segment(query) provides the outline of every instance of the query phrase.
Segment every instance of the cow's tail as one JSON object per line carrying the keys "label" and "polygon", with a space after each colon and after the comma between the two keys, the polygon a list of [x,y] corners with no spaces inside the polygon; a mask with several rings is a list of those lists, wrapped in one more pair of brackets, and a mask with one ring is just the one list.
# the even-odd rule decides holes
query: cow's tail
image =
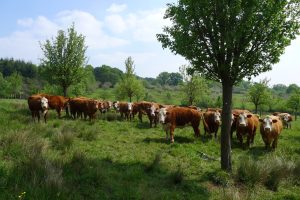
{"label": "cow's tail", "polygon": [[203,114],[202,112],[201,116],[203,121],[204,127],[204,129],[208,131],[210,134],[211,132],[207,123]]}

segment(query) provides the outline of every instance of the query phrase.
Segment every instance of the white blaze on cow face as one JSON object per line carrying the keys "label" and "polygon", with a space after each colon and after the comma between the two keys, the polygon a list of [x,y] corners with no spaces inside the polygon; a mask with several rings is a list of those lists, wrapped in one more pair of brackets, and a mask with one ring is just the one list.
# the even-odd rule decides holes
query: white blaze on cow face
{"label": "white blaze on cow face", "polygon": [[163,123],[164,125],[166,117],[167,113],[167,109],[165,108],[161,108],[159,111],[159,123]]}
{"label": "white blaze on cow face", "polygon": [[110,109],[112,106],[112,102],[110,101],[108,101],[108,105]]}
{"label": "white blaze on cow face", "polygon": [[153,105],[150,107],[150,112],[151,116],[155,116],[156,107]]}
{"label": "white blaze on cow face", "polygon": [[287,113],[286,115],[284,115],[283,119],[286,123],[287,122],[289,121],[289,115]]}
{"label": "white blaze on cow face", "polygon": [[113,103],[113,107],[117,110],[119,111],[119,101],[117,101]]}
{"label": "white blaze on cow face", "polygon": [[247,117],[248,117],[246,113],[241,113],[239,116],[238,121],[239,119],[238,123],[239,121],[239,126],[242,127],[246,127],[247,125]]}
{"label": "white blaze on cow face", "polygon": [[48,99],[44,97],[42,97],[41,100],[41,106],[43,110],[47,110],[49,105],[48,104]]}
{"label": "white blaze on cow face", "polygon": [[130,112],[131,114],[132,112],[132,103],[128,103],[128,109]]}
{"label": "white blaze on cow face", "polygon": [[263,127],[264,131],[271,131],[272,129],[272,123],[273,123],[271,118],[268,116],[264,119],[263,118],[262,124],[263,122]]}
{"label": "white blaze on cow face", "polygon": [[221,114],[217,111],[215,112],[214,113],[214,119],[215,123],[220,124],[221,122]]}

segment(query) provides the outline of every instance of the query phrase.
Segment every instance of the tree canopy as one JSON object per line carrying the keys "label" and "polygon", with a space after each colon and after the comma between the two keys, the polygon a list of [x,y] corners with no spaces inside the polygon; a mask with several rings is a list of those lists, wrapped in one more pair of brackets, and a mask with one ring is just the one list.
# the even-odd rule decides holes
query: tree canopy
{"label": "tree canopy", "polygon": [[44,58],[42,58],[42,63],[44,67],[44,71],[49,79],[49,81],[62,87],[64,96],[68,95],[67,94],[67,90],[71,85],[79,83],[85,75],[84,70],[83,70],[86,60],[85,51],[86,53],[87,46],[85,46],[85,39],[83,35],[77,33],[75,30],[74,23],[69,29],[68,27],[67,34],[64,30],[59,30],[57,35],[55,39],[50,40],[46,40],[46,42],[40,45],[42,50],[44,54]]}

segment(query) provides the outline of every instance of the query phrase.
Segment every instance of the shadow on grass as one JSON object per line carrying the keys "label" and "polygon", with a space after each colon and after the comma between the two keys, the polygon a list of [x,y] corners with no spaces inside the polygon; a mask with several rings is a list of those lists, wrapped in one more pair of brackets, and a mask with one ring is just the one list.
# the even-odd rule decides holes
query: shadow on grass
{"label": "shadow on grass", "polygon": [[253,158],[256,159],[266,155],[272,152],[274,152],[270,149],[265,149],[265,147],[263,146],[254,146],[250,148],[247,153],[249,155]]}
{"label": "shadow on grass", "polygon": [[[208,191],[196,181],[184,180],[179,183],[174,181],[174,173],[170,170],[159,167],[150,172],[146,172],[147,165],[139,162],[126,164],[112,161],[110,158],[104,159],[89,159],[83,153],[75,156],[67,163],[59,161],[49,164],[49,161],[44,161],[44,163],[27,163],[18,165],[9,173],[1,174],[4,181],[1,182],[0,192],[1,191],[0,197],[6,197],[6,199],[15,199],[26,190],[26,199],[123,199],[184,199],[188,196],[194,199],[209,199],[210,195]],[[1,188],[6,188],[2,192]]]}
{"label": "shadow on grass", "polygon": [[[199,138],[193,138],[195,139],[179,136],[174,136],[174,143],[178,143],[182,144],[189,143],[193,143]],[[166,138],[165,137],[155,138],[150,138],[148,137],[144,139],[143,142],[148,143],[154,142],[155,143],[165,143],[170,144],[170,140],[166,140]]]}
{"label": "shadow on grass", "polygon": [[[145,121],[141,122],[139,120],[136,124],[136,128],[141,129],[150,129],[150,122],[149,121]],[[151,128],[154,128],[154,124],[153,127]],[[160,125],[156,126],[159,127],[159,126]]]}

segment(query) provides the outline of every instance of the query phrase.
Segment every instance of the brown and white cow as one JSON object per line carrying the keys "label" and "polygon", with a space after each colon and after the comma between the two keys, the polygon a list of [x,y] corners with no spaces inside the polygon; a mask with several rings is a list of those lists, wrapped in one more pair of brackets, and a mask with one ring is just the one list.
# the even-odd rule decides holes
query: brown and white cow
{"label": "brown and white cow", "polygon": [[219,127],[221,123],[221,114],[220,114],[217,109],[216,111],[207,111],[203,113],[203,120],[204,130],[204,134],[205,136],[207,131],[210,134],[214,133],[215,138],[217,138],[217,134]]}
{"label": "brown and white cow", "polygon": [[114,107],[119,113],[120,111],[120,114],[122,118],[125,117],[125,119],[130,120],[130,121],[132,120],[133,104],[134,103],[129,102],[116,102],[114,103]]}
{"label": "brown and white cow", "polygon": [[29,97],[28,98],[28,105],[31,112],[33,121],[35,121],[35,117],[39,118],[38,119],[38,123],[40,120],[40,110],[42,113],[44,118],[45,124],[47,120],[48,107],[49,109],[48,99],[39,95],[33,95]]}
{"label": "brown and white cow", "polygon": [[232,116],[231,131],[231,141],[233,137],[233,132],[236,131],[238,119],[238,116],[242,113],[251,113],[250,111],[243,109],[233,109],[232,112]]}
{"label": "brown and white cow", "polygon": [[158,113],[160,108],[162,108],[162,105],[152,102],[142,101],[135,104],[136,106],[136,110],[138,110],[138,116],[141,123],[142,121],[142,115],[145,114],[146,114],[149,120],[150,124],[150,129],[154,123],[155,128],[157,126],[158,118]]}
{"label": "brown and white cow", "polygon": [[170,135],[170,142],[173,143],[174,141],[174,131],[176,127],[182,127],[189,124],[193,127],[195,136],[198,137],[200,136],[200,132],[199,128],[201,116],[201,113],[198,111],[193,109],[180,107],[175,107],[173,108],[161,108],[159,111],[159,122],[162,123],[164,129],[166,133],[166,137],[167,141]]}
{"label": "brown and white cow", "polygon": [[78,118],[80,116],[82,119],[82,114],[84,114],[84,119],[88,118],[86,117],[88,116],[90,120],[95,119],[95,115],[98,109],[98,101],[93,99],[83,98],[85,97],[80,97],[78,98],[73,98],[69,100],[70,110],[72,115],[74,119]]}
{"label": "brown and white cow", "polygon": [[112,103],[111,101],[99,100],[98,103],[99,101],[98,106],[98,108],[101,114],[104,113],[108,112],[112,107]]}
{"label": "brown and white cow", "polygon": [[283,127],[287,129],[290,128],[291,128],[291,122],[293,121],[292,117],[289,113],[285,113],[275,112],[273,114],[274,116],[278,116],[282,121],[283,125]]}
{"label": "brown and white cow", "polygon": [[[69,98],[66,98],[62,96],[55,95],[43,94],[38,94],[48,99],[49,109],[53,109],[56,110],[57,113],[59,118],[61,117],[61,112],[65,107],[66,109],[69,101]],[[68,113],[67,114],[68,116]]]}
{"label": "brown and white cow", "polygon": [[282,122],[278,116],[266,116],[265,118],[261,119],[260,120],[261,124],[260,125],[260,132],[263,140],[265,144],[265,148],[269,148],[272,142],[272,147],[274,150],[277,146],[278,140],[278,138],[283,128],[282,123]]}
{"label": "brown and white cow", "polygon": [[236,126],[237,136],[237,137],[240,142],[240,143],[243,148],[243,137],[246,136],[247,138],[246,143],[246,147],[250,148],[250,144],[253,144],[254,142],[254,138],[256,133],[256,129],[257,129],[259,124],[259,120],[257,116],[251,113],[244,112],[238,115]]}

